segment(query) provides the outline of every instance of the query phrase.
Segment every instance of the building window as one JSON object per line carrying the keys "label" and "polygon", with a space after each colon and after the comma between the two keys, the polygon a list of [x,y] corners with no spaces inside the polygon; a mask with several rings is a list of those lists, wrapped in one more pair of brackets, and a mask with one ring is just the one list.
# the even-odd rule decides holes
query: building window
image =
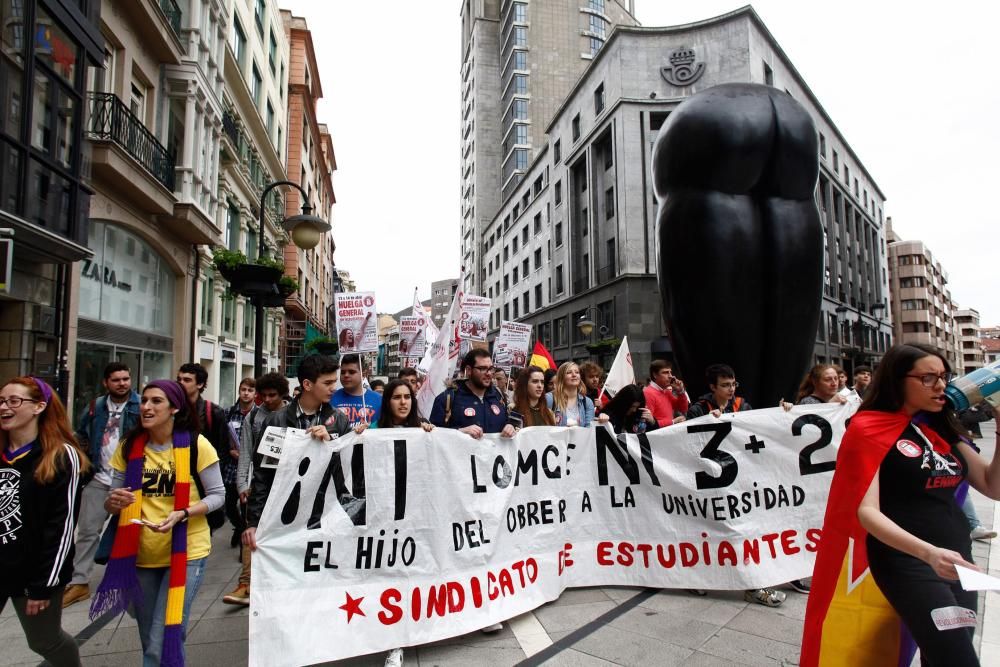
{"label": "building window", "polygon": [[600,320],[607,327],[608,331],[605,335],[606,338],[614,337],[614,326],[615,322],[614,311],[614,302],[610,300],[598,304],[597,308],[600,315]]}
{"label": "building window", "polygon": [[514,51],[514,70],[527,70],[527,61],[526,63],[527,53],[524,51]]}
{"label": "building window", "polygon": [[604,0],[589,0],[589,6],[591,10],[600,13],[604,13]]}
{"label": "building window", "polygon": [[514,94],[525,95],[528,91],[528,87],[527,83],[528,79],[527,75],[519,74],[515,74],[513,78],[514,82]]}
{"label": "building window", "polygon": [[590,49],[590,55],[595,56],[599,51],[602,47],[604,42],[602,39],[595,37],[589,37]]}
{"label": "building window", "polygon": [[203,328],[210,332],[214,331],[214,305],[216,298],[214,291],[214,280],[210,275],[202,282],[201,307],[201,323]]}
{"label": "building window", "polygon": [[820,156],[824,158],[826,157],[826,141],[825,137],[823,133],[819,133],[819,148]]}
{"label": "building window", "polygon": [[772,68],[765,62],[763,63],[764,81],[765,85],[772,86],[774,85],[774,81],[773,72]]}
{"label": "building window", "polygon": [[247,37],[238,19],[234,15],[234,26],[232,46],[236,62],[238,63],[241,71],[243,71],[245,64]]}
{"label": "building window", "polygon": [[277,42],[273,31],[271,31],[269,35],[269,65],[272,76],[277,75]]}
{"label": "building window", "polygon": [[514,298],[512,303],[513,305],[513,313],[514,319],[516,319],[520,316],[519,309],[519,303],[517,299],[518,298]]}
{"label": "building window", "polygon": [[542,307],[542,287],[540,283],[534,287],[535,309]]}
{"label": "building window", "polygon": [[554,347],[562,347],[566,345],[567,341],[566,319],[565,317],[561,317],[555,320],[555,324]]}
{"label": "building window", "polygon": [[527,28],[520,26],[516,26],[514,29],[514,46],[527,46]]}
{"label": "building window", "polygon": [[555,224],[555,245],[558,249],[563,243],[562,230],[562,223],[560,222]]}
{"label": "building window", "polygon": [[528,149],[517,149],[514,151],[515,163],[515,170],[526,170],[528,166]]}
{"label": "building window", "polygon": [[269,138],[274,136],[274,129],[275,111],[269,99],[266,104],[266,126]]}
{"label": "building window", "polygon": [[225,237],[227,248],[231,250],[239,250],[240,214],[238,208],[230,203],[227,209]]}
{"label": "building window", "polygon": [[529,234],[528,227],[526,224],[522,229],[522,245],[527,245],[529,238]]}
{"label": "building window", "polygon": [[553,155],[554,163],[557,164],[561,161],[561,142],[557,139],[553,145]]}
{"label": "building window", "polygon": [[533,234],[537,235],[541,232],[542,222],[542,213],[537,213],[534,217],[534,225]]}
{"label": "building window", "polygon": [[513,5],[514,17],[514,21],[521,23],[527,22],[527,4],[519,2],[515,2]]}
{"label": "building window", "polygon": [[835,173],[839,171],[839,155],[837,151],[833,149],[832,153],[833,161],[833,170]]}
{"label": "building window", "polygon": [[522,305],[524,314],[527,315],[530,311],[529,291],[525,291],[522,295]]}
{"label": "building window", "polygon": [[263,39],[264,34],[264,22],[265,4],[264,0],[256,0],[255,5],[255,20],[258,32]]}
{"label": "building window", "polygon": [[504,312],[504,316],[503,319],[505,320],[509,320],[510,318],[510,313],[509,304],[504,304],[503,308]]}
{"label": "building window", "polygon": [[594,97],[595,115],[599,115],[605,108],[605,90],[603,82],[597,88],[594,93]]}
{"label": "building window", "polygon": [[262,76],[255,62],[252,67],[252,77],[250,93],[255,105],[259,107],[261,101],[262,87]]}
{"label": "building window", "polygon": [[611,219],[614,215],[615,206],[614,189],[613,187],[609,187],[605,193],[605,201],[606,219]]}
{"label": "building window", "polygon": [[528,116],[528,100],[522,99],[515,99],[513,103],[513,117],[517,120],[527,120]]}
{"label": "building window", "polygon": [[526,277],[529,272],[529,260],[527,257],[523,259],[521,268],[522,270],[522,276]]}
{"label": "building window", "polygon": [[131,85],[130,110],[134,116],[145,124],[145,109],[146,91],[145,86],[141,83],[133,82]]}
{"label": "building window", "polygon": [[589,31],[598,36],[603,38],[605,35],[605,22],[601,17],[591,14],[589,16]]}
{"label": "building window", "polygon": [[516,254],[518,251],[519,244],[519,240],[517,236],[515,235],[512,240],[512,254]]}
{"label": "building window", "polygon": [[528,126],[525,124],[514,124],[515,134],[515,144],[520,145],[526,145],[529,143],[528,136]]}
{"label": "building window", "polygon": [[560,180],[556,182],[554,190],[554,198],[556,206],[560,205],[562,200],[562,184]]}
{"label": "building window", "polygon": [[560,294],[564,291],[563,272],[563,265],[556,266],[555,281],[555,286],[556,294]]}
{"label": "building window", "polygon": [[542,260],[542,251],[540,247],[534,251],[534,269],[537,270],[541,268]]}
{"label": "building window", "polygon": [[581,132],[581,128],[580,115],[576,114],[572,120],[572,138],[574,142],[579,139]]}

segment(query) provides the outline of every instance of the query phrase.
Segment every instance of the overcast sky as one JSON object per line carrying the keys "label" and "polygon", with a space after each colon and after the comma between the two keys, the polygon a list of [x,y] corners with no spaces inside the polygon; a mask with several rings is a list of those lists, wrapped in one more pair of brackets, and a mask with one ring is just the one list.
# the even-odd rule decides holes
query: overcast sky
{"label": "overcast sky", "polygon": [[[924,240],[949,274],[952,293],[959,306],[979,309],[984,324],[1000,324],[998,214],[991,198],[1000,187],[998,111],[1000,107],[1000,47],[995,32],[1000,6],[990,2],[900,3],[842,0],[836,3],[763,0],[752,4],[887,197],[885,212],[902,238]],[[460,0],[411,1],[280,0],[280,5],[307,19],[313,34],[325,98],[319,104],[319,117],[331,127],[339,170],[333,175],[337,202],[333,216],[337,266],[348,270],[360,289],[375,291],[380,312],[393,312],[410,305],[415,285],[422,299],[429,298],[432,280],[456,276],[459,268]],[[711,17],[739,8],[739,3],[710,0],[683,3],[660,0],[636,0],[636,18],[645,26],[673,25]]]}

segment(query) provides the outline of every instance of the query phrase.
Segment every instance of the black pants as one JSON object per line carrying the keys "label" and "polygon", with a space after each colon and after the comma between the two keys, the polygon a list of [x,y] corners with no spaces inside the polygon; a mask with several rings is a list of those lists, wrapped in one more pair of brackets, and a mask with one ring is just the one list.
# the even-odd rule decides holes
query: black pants
{"label": "black pants", "polygon": [[228,519],[236,532],[241,533],[246,529],[246,523],[240,508],[239,494],[237,488],[237,484],[225,484],[225,512]]}
{"label": "black pants", "polygon": [[49,599],[49,606],[43,611],[33,616],[28,616],[26,612],[28,598],[17,596],[10,597],[0,592],[0,612],[2,612],[8,600],[11,600],[26,637],[29,648],[43,657],[54,667],[79,667],[81,663],[78,647],[74,639],[61,628],[62,600],[64,588],[59,586]]}
{"label": "black pants", "polygon": [[[958,582],[941,579],[925,562],[896,551],[886,555],[886,547],[873,550],[869,546],[869,560],[872,576],[882,592],[909,629],[920,650],[922,666],[978,667],[980,663],[973,647],[974,627],[959,627],[939,630],[932,616],[932,611],[950,607],[963,607],[976,613],[977,593],[963,590]],[[972,562],[971,554],[963,554],[967,561]]]}

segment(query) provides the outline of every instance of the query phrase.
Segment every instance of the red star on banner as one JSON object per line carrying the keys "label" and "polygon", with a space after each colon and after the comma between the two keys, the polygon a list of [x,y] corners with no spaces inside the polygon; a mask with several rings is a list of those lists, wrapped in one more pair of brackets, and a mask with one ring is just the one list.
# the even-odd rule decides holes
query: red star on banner
{"label": "red star on banner", "polygon": [[347,622],[349,623],[355,614],[365,616],[365,613],[361,610],[360,603],[363,601],[364,597],[352,598],[349,593],[345,593],[346,597],[345,604],[338,607],[347,613]]}

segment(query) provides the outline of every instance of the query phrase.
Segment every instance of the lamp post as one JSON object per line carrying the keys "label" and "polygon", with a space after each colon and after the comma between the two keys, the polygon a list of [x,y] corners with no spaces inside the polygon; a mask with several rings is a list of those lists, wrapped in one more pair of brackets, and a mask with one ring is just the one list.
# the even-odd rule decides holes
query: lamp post
{"label": "lamp post", "polygon": [[[270,183],[263,190],[260,198],[259,217],[260,232],[258,246],[258,258],[263,257],[265,252],[265,209],[267,196],[273,188],[285,185],[297,188],[303,197],[302,213],[282,220],[281,226],[290,234],[295,245],[305,251],[317,245],[322,234],[330,230],[332,225],[317,216],[312,215],[307,194],[297,183],[285,180]],[[255,379],[264,373],[263,342],[265,321],[263,304],[260,297],[252,297],[255,309],[254,374]]]}
{"label": "lamp post", "polygon": [[[602,337],[607,335],[609,330],[603,321],[600,310],[593,306],[589,306],[584,310],[584,314],[577,320],[576,325],[579,331],[585,336],[590,338],[593,344],[593,332],[596,328],[598,332]],[[588,316],[592,311],[595,316],[593,320]],[[600,361],[600,354],[598,358]]]}

